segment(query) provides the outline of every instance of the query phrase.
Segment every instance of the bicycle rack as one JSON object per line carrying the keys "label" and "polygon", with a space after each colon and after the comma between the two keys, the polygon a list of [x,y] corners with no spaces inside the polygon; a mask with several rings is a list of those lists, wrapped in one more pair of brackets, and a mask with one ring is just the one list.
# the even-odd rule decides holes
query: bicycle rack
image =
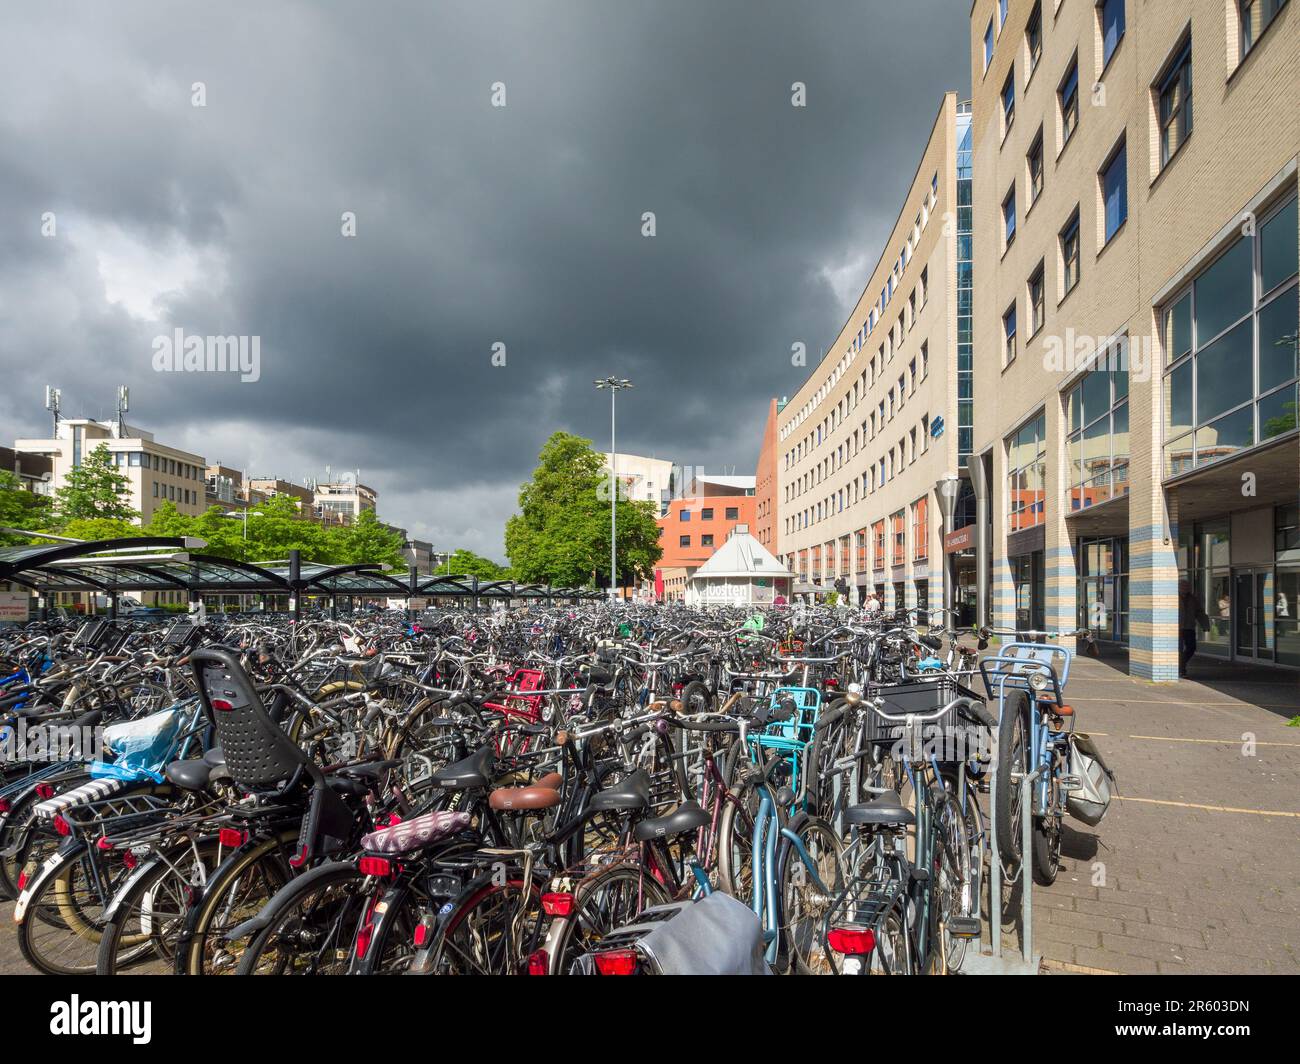
{"label": "bicycle rack", "polygon": [[995,758],[990,782],[989,831],[991,860],[989,890],[991,952],[985,953],[982,938],[978,954],[966,956],[961,969],[962,974],[981,975],[1038,975],[1042,957],[1033,953],[1032,904],[1031,810],[1033,802],[1033,785],[1043,771],[1042,765],[1032,773],[1019,776],[1022,839],[1020,875],[1022,884],[1021,949],[1019,957],[1004,955],[1002,944],[1002,867],[998,845],[996,791],[999,760]]}

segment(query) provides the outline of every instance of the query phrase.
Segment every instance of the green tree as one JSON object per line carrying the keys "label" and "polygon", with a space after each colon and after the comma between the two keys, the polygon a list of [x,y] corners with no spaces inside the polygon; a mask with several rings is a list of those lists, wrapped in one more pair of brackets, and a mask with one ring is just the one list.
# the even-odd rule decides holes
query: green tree
{"label": "green tree", "polygon": [[[519,498],[520,512],[508,519],[504,542],[516,577],[521,581],[547,583],[559,587],[581,586],[589,582],[594,571],[608,582],[610,546],[610,491],[602,456],[593,450],[590,440],[556,431],[543,446],[533,478],[521,487]],[[627,500],[620,494],[617,506],[619,583],[648,575],[661,555],[654,503]]]}
{"label": "green tree", "polygon": [[[36,530],[48,524],[50,517],[49,499],[26,490],[18,476],[7,470],[0,470],[0,526]],[[0,533],[0,545],[16,545],[28,542],[28,538],[7,533]]]}
{"label": "green tree", "polygon": [[510,579],[512,570],[464,548],[454,551],[445,562],[436,569],[437,574],[475,576],[482,580],[493,580]]}
{"label": "green tree", "polygon": [[65,527],[68,522],[97,518],[130,522],[139,518],[140,514],[129,505],[131,490],[130,481],[113,463],[107,446],[101,443],[65,476],[63,485],[56,490],[54,508],[57,522]]}
{"label": "green tree", "polygon": [[404,544],[403,537],[380,522],[373,510],[364,508],[352,524],[330,529],[331,552],[336,563],[361,563],[370,562],[405,568],[408,563],[402,552]]}

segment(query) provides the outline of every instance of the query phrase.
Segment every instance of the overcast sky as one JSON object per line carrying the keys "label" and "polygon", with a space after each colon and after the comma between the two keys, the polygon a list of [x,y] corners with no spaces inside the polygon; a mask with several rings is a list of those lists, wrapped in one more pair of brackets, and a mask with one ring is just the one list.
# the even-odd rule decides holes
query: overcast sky
{"label": "overcast sky", "polygon": [[[794,393],[809,370],[790,366],[791,344],[805,342],[811,364],[836,335],[881,252],[946,88],[969,91],[967,10],[954,0],[769,3],[756,0],[548,0],[452,2],[9,3],[0,52],[0,439],[49,433],[42,386],[60,386],[65,416],[111,417],[117,384],[131,386],[131,420],[166,442],[255,474],[297,479],[352,468],[380,492],[380,515],[443,549],[463,546],[503,559],[502,530],[545,437],[562,428],[608,446],[608,405],[591,380],[615,372],[637,385],[620,397],[619,449],[752,474],[768,397]],[[154,337],[184,333],[260,337],[260,380],[247,384],[234,375],[154,372]],[[793,82],[807,84],[806,108],[790,106]],[[645,211],[654,212],[656,236],[642,236]],[[491,364],[495,343],[505,344],[505,367]],[[354,212],[356,236],[342,235],[346,211]],[[493,107],[493,84],[504,85],[505,107]]]}

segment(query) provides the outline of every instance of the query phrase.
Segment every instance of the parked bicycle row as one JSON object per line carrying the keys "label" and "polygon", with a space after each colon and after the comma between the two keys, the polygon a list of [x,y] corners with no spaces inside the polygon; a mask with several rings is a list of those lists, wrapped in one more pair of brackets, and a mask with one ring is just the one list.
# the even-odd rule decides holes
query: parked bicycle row
{"label": "parked bicycle row", "polygon": [[[1095,825],[1105,811],[1111,777],[1064,696],[1076,633],[960,632],[937,623],[943,611],[874,619],[844,610],[784,608],[755,612],[603,604],[569,608],[376,614],[346,621],[232,617],[201,627],[184,617],[163,625],[94,620],[30,625],[0,632],[0,896],[13,900],[14,933],[26,962],[45,974],[648,974],[680,971],[899,974],[959,972],[989,919],[982,889],[994,855],[1005,875],[1055,879],[1066,812]],[[1032,822],[1031,853],[1021,854],[1022,815]]]}

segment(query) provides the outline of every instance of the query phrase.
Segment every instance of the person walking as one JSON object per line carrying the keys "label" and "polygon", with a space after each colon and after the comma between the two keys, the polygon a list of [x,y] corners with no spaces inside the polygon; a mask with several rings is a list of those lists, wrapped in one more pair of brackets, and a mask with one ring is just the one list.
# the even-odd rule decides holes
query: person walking
{"label": "person walking", "polygon": [[1197,651],[1197,627],[1209,630],[1209,619],[1191,585],[1187,579],[1180,579],[1179,584],[1179,608],[1180,654],[1179,677],[1186,678],[1188,663]]}

